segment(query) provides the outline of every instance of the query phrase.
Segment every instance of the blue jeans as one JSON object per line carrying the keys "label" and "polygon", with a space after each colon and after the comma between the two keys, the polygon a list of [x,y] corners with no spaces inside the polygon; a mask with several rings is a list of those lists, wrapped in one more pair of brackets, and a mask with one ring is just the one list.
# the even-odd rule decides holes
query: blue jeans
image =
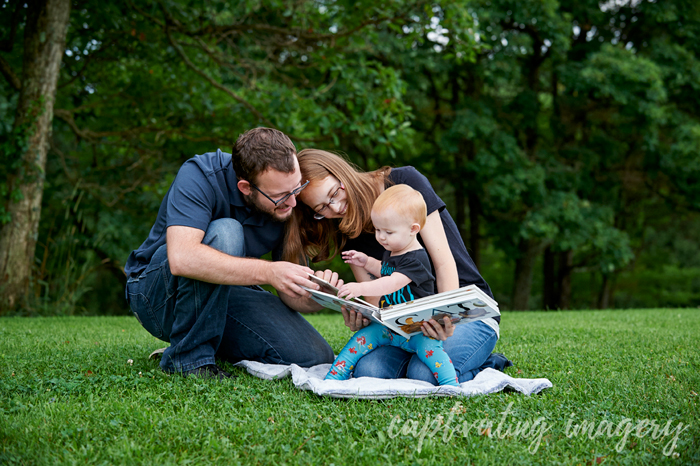
{"label": "blue jeans", "polygon": [[[126,289],[130,308],[144,328],[155,337],[170,343],[161,360],[160,367],[167,372],[185,372],[214,362],[218,358],[235,363],[243,359],[278,364],[295,364],[305,367],[332,362],[334,358],[332,349],[319,333],[297,312],[289,308],[276,296],[258,287],[219,285],[171,275],[165,244],[156,251],[147,268],[138,277],[128,279]],[[229,255],[241,257],[246,256],[242,225],[234,219],[220,219],[211,222],[202,243]]]}
{"label": "blue jeans", "polygon": [[[492,328],[480,321],[456,325],[454,334],[444,342],[443,348],[453,362],[458,379],[460,383],[472,380],[483,367],[491,366],[487,361],[497,342],[497,334]],[[355,367],[354,377],[373,377],[386,379],[407,378],[425,381],[437,386],[437,382],[432,372],[416,355],[392,346],[383,346],[361,358]]]}

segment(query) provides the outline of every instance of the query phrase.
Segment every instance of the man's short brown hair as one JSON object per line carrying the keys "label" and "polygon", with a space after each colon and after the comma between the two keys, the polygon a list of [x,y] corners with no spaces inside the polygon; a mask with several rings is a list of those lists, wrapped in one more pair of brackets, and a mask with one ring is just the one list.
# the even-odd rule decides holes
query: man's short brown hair
{"label": "man's short brown hair", "polygon": [[264,127],[259,127],[247,131],[239,136],[232,150],[232,162],[237,178],[255,183],[257,175],[267,170],[272,169],[286,173],[291,173],[295,170],[294,158],[297,152],[294,145],[287,135],[278,130]]}

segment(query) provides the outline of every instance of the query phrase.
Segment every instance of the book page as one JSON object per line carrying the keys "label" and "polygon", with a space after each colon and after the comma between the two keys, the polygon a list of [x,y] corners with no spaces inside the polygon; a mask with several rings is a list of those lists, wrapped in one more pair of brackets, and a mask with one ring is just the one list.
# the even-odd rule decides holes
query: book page
{"label": "book page", "polygon": [[317,284],[321,287],[320,290],[325,293],[330,294],[336,297],[339,289],[332,285],[328,282],[312,274],[309,274],[309,280]]}
{"label": "book page", "polygon": [[[333,296],[338,296],[339,289],[328,282],[314,275],[309,274],[309,280],[319,285],[322,289],[318,290]],[[355,297],[350,299],[351,300],[371,308],[375,308],[377,307],[359,298]]]}
{"label": "book page", "polygon": [[361,313],[365,317],[372,321],[382,324],[377,313],[378,309],[370,304],[365,305],[360,303],[347,300],[323,292],[302,287],[311,294],[314,301],[326,308],[334,310],[338,312],[342,312],[342,306],[345,306],[347,310],[350,310]]}

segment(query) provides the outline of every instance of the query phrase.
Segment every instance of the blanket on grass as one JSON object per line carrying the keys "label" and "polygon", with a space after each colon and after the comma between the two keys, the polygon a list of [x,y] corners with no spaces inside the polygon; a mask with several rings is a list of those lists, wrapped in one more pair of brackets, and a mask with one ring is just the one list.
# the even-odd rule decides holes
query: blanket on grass
{"label": "blanket on grass", "polygon": [[380,379],[367,377],[353,378],[343,381],[323,380],[330,367],[330,363],[307,368],[303,368],[296,365],[279,365],[248,361],[240,361],[236,365],[244,368],[252,375],[262,379],[275,380],[291,376],[294,384],[299,389],[311,391],[319,395],[340,398],[386,399],[396,397],[461,396],[471,396],[492,393],[507,390],[519,392],[527,395],[536,394],[554,385],[546,378],[529,379],[514,378],[492,368],[483,369],[473,380],[462,383],[460,387],[444,386],[435,386],[423,381],[408,379]]}

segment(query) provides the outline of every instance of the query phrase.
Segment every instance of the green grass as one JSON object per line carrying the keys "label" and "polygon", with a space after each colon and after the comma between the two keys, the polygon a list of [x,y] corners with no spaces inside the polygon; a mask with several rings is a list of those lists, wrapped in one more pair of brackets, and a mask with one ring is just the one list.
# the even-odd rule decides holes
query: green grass
{"label": "green grass", "polygon": [[[162,344],[147,334],[132,317],[0,318],[0,464],[444,464],[451,461],[460,464],[700,464],[700,430],[698,426],[700,311],[667,309],[659,310],[504,313],[501,340],[497,348],[516,363],[506,372],[515,377],[548,377],[555,387],[531,398],[513,392],[466,398],[395,399],[379,401],[330,399],[295,389],[290,379],[263,381],[228,365],[239,377],[222,383],[165,375],[146,356]],[[308,317],[338,352],[350,334],[336,314]],[[633,430],[624,442],[613,430],[645,420],[669,427],[667,432],[643,430],[640,436]],[[449,426],[430,436],[440,414]],[[681,423],[673,455],[664,455]],[[574,433],[584,421],[595,426],[593,431]],[[539,418],[549,428],[545,432],[524,423],[533,424]],[[491,436],[478,430],[492,423]],[[612,423],[612,437],[607,436],[606,423]],[[445,432],[453,435],[444,443]]]}

